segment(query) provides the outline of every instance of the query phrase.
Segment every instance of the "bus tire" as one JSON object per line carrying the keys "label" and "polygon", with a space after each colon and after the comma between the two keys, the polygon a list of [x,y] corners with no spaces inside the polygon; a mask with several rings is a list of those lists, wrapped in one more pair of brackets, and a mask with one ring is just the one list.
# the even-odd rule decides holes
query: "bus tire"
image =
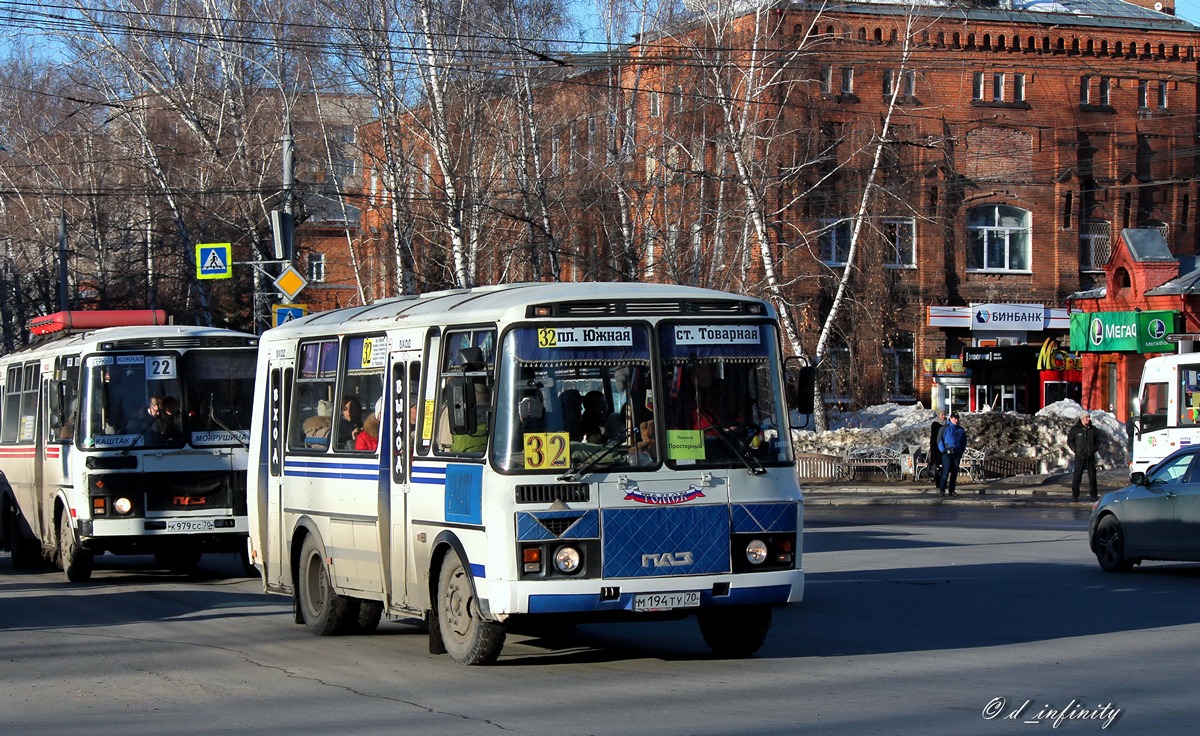
{"label": "bus tire", "polygon": [[328,636],[345,632],[351,623],[350,614],[353,610],[350,599],[334,593],[322,551],[313,536],[305,538],[299,562],[297,593],[300,611],[306,627],[317,636]]}
{"label": "bus tire", "polygon": [[771,608],[764,606],[718,606],[699,611],[697,615],[700,631],[706,643],[715,655],[722,658],[740,658],[752,656],[764,643],[772,621]]}
{"label": "bus tire", "polygon": [[155,552],[156,565],[175,573],[192,573],[199,564],[202,554],[199,548],[191,546],[182,546],[166,550]]}
{"label": "bus tire", "polygon": [[383,603],[378,600],[359,600],[359,607],[358,614],[354,618],[354,634],[370,634],[379,628],[379,622],[383,617]]}
{"label": "bus tire", "polygon": [[70,522],[69,512],[64,508],[60,517],[58,544],[58,559],[62,569],[68,581],[74,583],[86,582],[91,578],[94,565],[94,557],[92,552],[83,548],[78,542]]}
{"label": "bus tire", "polygon": [[4,513],[6,526],[6,537],[8,541],[12,565],[17,569],[31,569],[42,566],[44,560],[37,544],[34,540],[26,538],[22,531],[22,517],[18,508],[9,501],[5,501]]}
{"label": "bus tire", "polygon": [[483,619],[480,615],[470,574],[455,551],[449,551],[441,568],[437,593],[437,621],[446,651],[454,661],[466,665],[480,665],[492,663],[497,659],[505,641],[505,630],[503,624]]}

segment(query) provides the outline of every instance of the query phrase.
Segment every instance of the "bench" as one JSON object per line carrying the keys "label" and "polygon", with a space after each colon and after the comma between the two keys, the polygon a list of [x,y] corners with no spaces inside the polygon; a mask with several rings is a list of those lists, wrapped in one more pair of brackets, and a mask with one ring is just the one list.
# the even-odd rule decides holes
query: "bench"
{"label": "bench", "polygon": [[842,479],[855,479],[860,471],[882,472],[887,480],[891,480],[893,476],[899,478],[901,471],[900,453],[890,448],[881,446],[866,447],[849,449],[841,460],[840,469],[840,475]]}

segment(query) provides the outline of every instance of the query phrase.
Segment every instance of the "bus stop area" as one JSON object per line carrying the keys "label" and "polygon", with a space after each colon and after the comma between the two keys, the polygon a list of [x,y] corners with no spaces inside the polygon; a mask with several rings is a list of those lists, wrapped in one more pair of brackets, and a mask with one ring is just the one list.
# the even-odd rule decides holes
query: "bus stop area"
{"label": "bus stop area", "polygon": [[[965,504],[995,506],[1045,506],[1058,507],[1071,505],[1071,471],[1037,475],[1022,475],[973,481],[966,475],[961,475],[956,486],[957,496],[941,496],[932,480],[886,479],[882,476],[850,480],[828,479],[800,479],[806,506],[903,505]],[[1097,486],[1100,495],[1129,484],[1127,468],[1114,468],[1097,472]],[[1081,487],[1079,506],[1091,505],[1086,474]]]}

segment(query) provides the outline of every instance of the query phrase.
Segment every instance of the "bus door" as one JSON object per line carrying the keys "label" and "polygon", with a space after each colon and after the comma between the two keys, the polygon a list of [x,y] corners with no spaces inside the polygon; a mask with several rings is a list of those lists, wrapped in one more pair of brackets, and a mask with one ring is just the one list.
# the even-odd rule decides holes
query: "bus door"
{"label": "bus door", "polygon": [[[73,446],[73,433],[75,425],[74,408],[76,404],[75,388],[77,381],[69,379],[62,369],[67,358],[60,356],[58,370],[44,372],[42,384],[42,406],[41,419],[44,429],[38,433],[39,448],[37,456],[43,459],[41,484],[48,499],[60,488],[69,488],[73,485],[69,471],[70,452]],[[83,509],[74,509],[77,514],[88,512]],[[76,365],[75,376],[77,380],[78,370]]]}
{"label": "bus door", "polygon": [[261,463],[255,468],[250,468],[249,472],[260,474],[258,486],[266,496],[266,517],[258,519],[258,529],[253,531],[260,541],[259,554],[264,558],[259,561],[266,573],[265,580],[290,580],[290,576],[284,574],[284,566],[289,564],[282,554],[272,554],[277,550],[287,550],[282,509],[283,472],[287,433],[289,425],[288,418],[291,407],[289,399],[294,370],[290,361],[273,363],[268,374],[268,398],[264,423],[265,431],[258,441],[265,442],[268,461],[265,466]]}
{"label": "bus door", "polygon": [[421,404],[419,390],[422,363],[419,352],[392,353],[390,358],[389,399],[386,413],[387,429],[381,428],[380,443],[381,457],[389,479],[386,523],[390,534],[390,554],[387,558],[392,603],[403,605],[409,601],[409,584],[417,580],[414,570],[408,568],[414,563],[408,552],[411,541],[410,537],[409,500],[412,458],[417,437],[417,427]]}

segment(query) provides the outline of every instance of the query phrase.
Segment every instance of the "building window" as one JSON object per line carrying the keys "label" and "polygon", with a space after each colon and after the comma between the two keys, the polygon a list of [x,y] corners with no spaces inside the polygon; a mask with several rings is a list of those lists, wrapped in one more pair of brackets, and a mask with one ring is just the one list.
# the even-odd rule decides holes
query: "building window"
{"label": "building window", "polygon": [[904,219],[885,219],[882,223],[882,230],[885,243],[885,265],[891,267],[915,267],[915,223],[914,219]]}
{"label": "building window", "polygon": [[1111,78],[1107,77],[1101,77],[1099,85],[1099,99],[1098,101],[1100,105],[1110,105],[1111,85]]}
{"label": "building window", "polygon": [[1025,98],[1025,74],[1021,73],[1013,73],[1013,102],[1024,102]]}
{"label": "building window", "polygon": [[1002,73],[994,73],[992,76],[992,102],[1002,102],[1004,99],[1004,79],[1005,75]]}
{"label": "building window", "polygon": [[983,101],[984,74],[981,72],[975,72],[973,75],[972,98],[973,101]]}
{"label": "building window", "polygon": [[910,70],[901,70],[897,76],[897,70],[888,69],[883,72],[883,83],[882,96],[885,102],[892,100],[891,99],[898,79],[900,87],[897,94],[901,98],[911,98],[915,96],[915,72]]}
{"label": "building window", "polygon": [[1030,211],[1006,205],[991,205],[973,208],[968,212],[967,227],[967,270],[992,271],[1019,271],[1026,272],[1030,270]]}
{"label": "building window", "polygon": [[1081,78],[1080,86],[1079,103],[1085,105],[1090,104],[1090,87],[1091,77],[1086,75]]}
{"label": "building window", "polygon": [[325,254],[321,253],[308,253],[308,270],[307,279],[309,283],[324,283],[326,279],[326,265]]}
{"label": "building window", "polygon": [[912,332],[902,331],[892,334],[884,349],[885,380],[886,388],[892,399],[909,398],[915,396],[915,384],[914,336]]}
{"label": "building window", "polygon": [[820,69],[820,93],[827,95],[832,94],[832,67],[828,65],[823,65]]}
{"label": "building window", "polygon": [[549,168],[551,175],[558,175],[560,170],[559,167],[559,160],[561,153],[560,146],[561,146],[557,133],[551,139]]}
{"label": "building window", "polygon": [[825,264],[834,266],[845,265],[850,245],[852,220],[849,218],[821,220],[822,229],[818,238],[818,247],[819,259]]}
{"label": "building window", "polygon": [[1158,107],[1164,110],[1168,108],[1168,100],[1167,96],[1168,88],[1168,84],[1166,80],[1160,80],[1157,85],[1158,97]]}
{"label": "building window", "polygon": [[1143,109],[1148,108],[1148,82],[1145,80],[1138,80],[1138,108]]}
{"label": "building window", "polygon": [[882,88],[882,96],[885,102],[886,101],[890,100],[893,94],[893,83],[895,71],[891,69],[887,69],[883,71]]}
{"label": "building window", "polygon": [[649,113],[651,118],[661,118],[661,95],[656,91],[650,91],[648,95]]}
{"label": "building window", "polygon": [[915,88],[916,84],[916,72],[913,70],[907,70],[902,73],[902,80],[901,95],[911,98],[916,96],[916,92]]}
{"label": "building window", "polygon": [[852,95],[854,92],[854,69],[851,67],[843,67],[841,70],[841,95]]}

